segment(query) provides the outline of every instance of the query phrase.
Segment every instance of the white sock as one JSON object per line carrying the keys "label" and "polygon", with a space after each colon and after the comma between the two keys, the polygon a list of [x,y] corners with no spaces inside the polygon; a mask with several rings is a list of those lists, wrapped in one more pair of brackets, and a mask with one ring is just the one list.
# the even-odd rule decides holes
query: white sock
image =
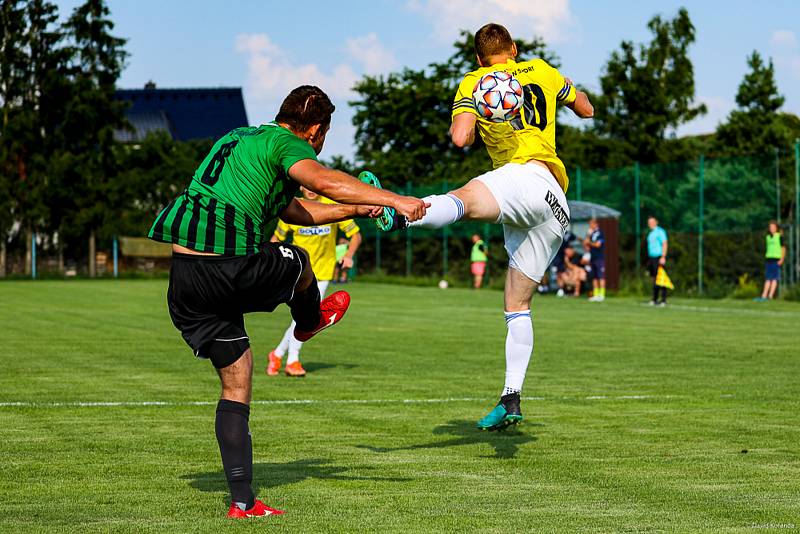
{"label": "white sock", "polygon": [[281,341],[274,351],[276,355],[282,358],[286,353],[290,346],[291,341],[295,339],[293,333],[296,325],[295,321],[292,321],[289,327],[285,332],[283,337]]}
{"label": "white sock", "polygon": [[418,227],[432,229],[437,229],[453,223],[461,219],[464,214],[464,204],[459,198],[452,194],[447,194],[443,195],[432,195],[424,198],[423,200],[431,205],[426,211],[426,215],[422,218],[414,222],[408,224],[409,227]]}
{"label": "white sock", "polygon": [[533,351],[534,337],[530,310],[519,312],[504,312],[508,330],[506,341],[506,365],[505,384],[503,395],[511,393],[519,393],[522,389],[528,365]]}
{"label": "white sock", "polygon": [[290,342],[289,347],[287,360],[286,364],[288,365],[295,362],[299,360],[299,353],[303,343],[293,338]]}

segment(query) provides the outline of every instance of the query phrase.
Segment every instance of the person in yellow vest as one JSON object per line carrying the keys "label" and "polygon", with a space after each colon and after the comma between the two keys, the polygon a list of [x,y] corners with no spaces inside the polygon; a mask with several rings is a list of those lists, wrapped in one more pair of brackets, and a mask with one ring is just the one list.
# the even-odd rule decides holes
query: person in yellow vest
{"label": "person in yellow vest", "polygon": [[782,241],[782,235],[778,226],[777,222],[773,220],[768,223],[768,232],[766,236],[766,253],[765,282],[761,297],[755,300],[762,302],[770,300],[774,298],[780,278],[781,268],[784,262],[786,254],[786,249],[785,245]]}
{"label": "person in yellow vest", "polygon": [[488,258],[488,247],[478,234],[474,234],[472,237],[473,246],[471,252],[471,273],[473,276],[473,287],[476,289],[480,289],[482,285]]}
{"label": "person in yellow vest", "polygon": [[[327,288],[334,275],[337,259],[336,249],[338,232],[342,232],[350,242],[340,261],[343,270],[349,269],[353,264],[353,257],[362,241],[359,228],[353,220],[347,220],[337,223],[315,226],[302,226],[290,224],[279,221],[270,242],[286,241],[291,233],[293,244],[304,249],[308,253],[312,269],[316,277],[320,295],[324,296]],[[288,353],[285,371],[286,376],[300,377],[305,376],[306,372],[298,358],[303,343],[294,338],[295,321],[291,322],[279,344],[268,356],[267,374],[271,376],[279,375],[283,356]],[[305,188],[300,187],[304,199],[329,204],[335,203]]]}

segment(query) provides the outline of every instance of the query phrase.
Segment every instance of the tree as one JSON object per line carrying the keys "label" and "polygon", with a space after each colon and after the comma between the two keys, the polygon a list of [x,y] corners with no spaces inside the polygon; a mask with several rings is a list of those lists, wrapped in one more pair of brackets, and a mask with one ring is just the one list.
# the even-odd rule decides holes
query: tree
{"label": "tree", "polygon": [[18,149],[15,138],[11,133],[15,126],[18,111],[25,92],[25,75],[26,55],[23,48],[26,23],[24,9],[19,0],[1,0],[0,5],[0,278],[6,275],[6,256],[8,232],[14,221],[14,193],[17,177],[17,170],[13,164],[14,156]]}
{"label": "tree", "polygon": [[652,18],[647,25],[654,37],[649,43],[636,46],[630,41],[623,41],[618,51],[613,52],[600,79],[603,94],[595,102],[595,125],[599,133],[624,142],[628,144],[627,155],[630,159],[645,162],[664,161],[660,150],[669,132],[707,111],[704,105],[694,105],[695,90],[692,64],[688,56],[688,49],[695,39],[695,29],[686,10],[682,8],[674,19],[665,21],[659,16]]}
{"label": "tree", "polygon": [[[370,169],[389,185],[398,188],[409,182],[420,184],[438,183],[445,179],[455,184],[491,168],[491,163],[482,148],[480,140],[471,147],[461,150],[452,145],[448,134],[452,100],[463,74],[477,68],[472,33],[462,31],[454,52],[446,62],[430,64],[426,69],[417,70],[407,69],[384,76],[367,76],[356,84],[355,89],[360,98],[350,103],[355,109],[354,118],[357,166],[363,166]],[[520,57],[543,56],[554,63],[555,57],[548,52],[540,39],[530,41],[516,40]]]}
{"label": "tree", "polygon": [[780,145],[788,145],[792,140],[791,135],[778,119],[778,113],[784,102],[784,97],[778,93],[773,63],[771,59],[766,64],[758,52],[754,50],[747,60],[749,69],[739,86],[736,97],[737,109],[730,113],[727,121],[718,128],[716,148],[722,154],[732,155],[751,154],[764,154]]}
{"label": "tree", "polygon": [[125,40],[111,35],[114,26],[104,0],[87,0],[75,9],[65,25],[75,51],[73,66],[75,70],[72,96],[65,110],[64,131],[67,152],[71,155],[70,169],[63,169],[67,174],[75,203],[75,225],[89,230],[89,276],[95,276],[95,248],[96,232],[106,220],[114,216],[116,206],[110,204],[108,192],[117,171],[113,152],[113,130],[125,127],[124,104],[114,99],[117,80],[122,72],[127,54],[124,49]]}
{"label": "tree", "polygon": [[30,271],[31,237],[33,232],[46,227],[49,212],[45,200],[48,183],[45,168],[49,159],[52,135],[61,108],[57,100],[65,83],[63,35],[57,25],[57,9],[53,4],[44,0],[30,0],[26,3],[7,0],[2,3],[2,62],[0,68],[3,106],[2,155],[2,174],[11,194],[9,215],[2,223],[19,222],[24,230],[26,247],[26,271]]}

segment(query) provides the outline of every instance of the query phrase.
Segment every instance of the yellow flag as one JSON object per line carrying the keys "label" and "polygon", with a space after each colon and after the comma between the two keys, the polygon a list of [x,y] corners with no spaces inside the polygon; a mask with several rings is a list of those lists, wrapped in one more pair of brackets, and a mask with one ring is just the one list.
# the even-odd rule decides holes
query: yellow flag
{"label": "yellow flag", "polygon": [[658,269],[655,284],[660,287],[664,287],[673,290],[674,286],[666,271],[663,266],[659,266]]}

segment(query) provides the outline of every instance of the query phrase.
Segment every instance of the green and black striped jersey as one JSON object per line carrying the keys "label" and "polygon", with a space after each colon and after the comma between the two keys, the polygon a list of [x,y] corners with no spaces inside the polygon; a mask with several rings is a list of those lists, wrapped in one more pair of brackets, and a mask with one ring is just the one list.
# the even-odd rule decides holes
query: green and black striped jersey
{"label": "green and black striped jersey", "polygon": [[264,225],[275,219],[290,204],[300,185],[288,176],[289,168],[302,159],[316,159],[316,153],[310,145],[287,129],[273,122],[259,127],[246,127],[233,130],[217,141],[195,173],[187,189],[161,211],[148,233],[148,237],[157,241],[178,244],[194,250],[229,255],[243,255],[255,253],[265,238]]}

